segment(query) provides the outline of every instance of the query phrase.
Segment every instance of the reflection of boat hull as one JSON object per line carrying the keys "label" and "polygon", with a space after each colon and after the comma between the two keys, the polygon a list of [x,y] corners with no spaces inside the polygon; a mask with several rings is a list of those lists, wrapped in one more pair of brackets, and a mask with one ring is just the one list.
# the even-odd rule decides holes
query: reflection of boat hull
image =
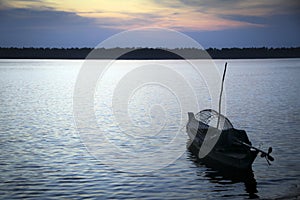
{"label": "reflection of boat hull", "polygon": [[[254,177],[254,174],[251,168],[249,169],[241,169],[237,170],[236,168],[229,167],[225,167],[222,165],[217,165],[215,164],[211,165],[206,162],[199,162],[199,159],[195,158],[195,156],[191,149],[193,147],[188,144],[191,148],[188,150],[192,153],[190,158],[197,165],[195,166],[199,166],[199,164],[205,164],[206,168],[207,166],[208,168],[203,175],[202,171],[197,175],[201,176],[205,175],[204,176],[209,178],[209,180],[215,183],[221,184],[231,184],[243,182],[245,186],[245,190],[248,194],[250,199],[251,198],[258,198],[257,194],[257,183]],[[224,181],[224,180],[228,180],[229,181]]]}
{"label": "reflection of boat hull", "polygon": [[186,126],[187,132],[191,140],[190,149],[199,159],[205,163],[212,165],[222,165],[226,167],[230,167],[238,169],[250,169],[252,164],[257,156],[258,151],[256,151],[234,142],[234,138],[237,138],[242,141],[248,144],[251,144],[245,132],[245,131],[234,129],[229,129],[221,132],[218,139],[208,154],[201,158],[198,156],[201,149],[202,144],[203,144],[208,131],[216,131],[216,129],[205,124],[199,121],[195,118],[193,113],[189,113],[189,121]]}

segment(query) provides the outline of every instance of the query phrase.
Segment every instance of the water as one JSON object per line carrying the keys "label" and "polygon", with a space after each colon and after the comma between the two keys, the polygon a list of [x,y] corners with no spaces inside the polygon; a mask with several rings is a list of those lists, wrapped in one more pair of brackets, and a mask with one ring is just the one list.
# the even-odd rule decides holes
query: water
{"label": "water", "polygon": [[[124,135],[118,123],[115,124],[109,99],[113,94],[111,91],[128,69],[141,64],[148,65],[152,61],[122,61],[103,78],[104,82],[98,86],[95,95],[95,114],[97,121],[113,146],[117,146],[129,156],[142,155],[146,152],[161,155],[156,162],[160,163],[164,160],[172,161],[160,169],[145,173],[133,173],[123,168],[123,163],[135,164],[135,168],[145,167],[140,161],[148,162],[147,158],[130,161],[117,154],[109,146],[105,149],[98,148],[96,156],[78,133],[73,114],[73,93],[76,79],[83,61],[57,60],[0,60],[0,67],[0,186],[0,199],[26,198],[33,199],[58,198],[79,199],[83,198],[150,199],[241,199],[250,197],[243,182],[235,182],[226,178],[198,162],[190,152],[186,150],[187,136],[181,128],[185,121],[175,117],[180,115],[180,102],[187,99],[177,99],[162,86],[150,85],[135,92],[128,104],[128,115],[132,123],[141,128],[130,131],[131,135]],[[235,127],[246,130],[252,143],[265,149],[270,145],[274,150],[275,162],[269,167],[264,159],[258,157],[253,164],[254,177],[257,183],[258,196],[263,199],[270,199],[294,197],[300,194],[300,172],[299,168],[300,138],[300,103],[299,99],[300,87],[300,59],[273,59],[271,60],[230,60],[226,80],[226,114]],[[187,68],[182,67],[182,61],[158,61],[162,64],[172,66],[190,79],[198,84],[195,89],[203,101],[199,102],[201,108],[210,106],[211,102],[204,84]],[[178,151],[168,151],[158,154],[153,148],[168,145],[168,140],[175,138],[172,133],[178,131],[178,141],[174,142]],[[225,61],[219,60],[215,62],[221,70]],[[123,108],[112,110],[119,114]],[[123,124],[123,130],[132,128]],[[135,130],[143,130],[144,136]],[[175,83],[174,90],[181,87]],[[154,102],[151,107],[145,103]],[[160,134],[150,135],[153,131]],[[100,159],[97,155],[104,156]]]}

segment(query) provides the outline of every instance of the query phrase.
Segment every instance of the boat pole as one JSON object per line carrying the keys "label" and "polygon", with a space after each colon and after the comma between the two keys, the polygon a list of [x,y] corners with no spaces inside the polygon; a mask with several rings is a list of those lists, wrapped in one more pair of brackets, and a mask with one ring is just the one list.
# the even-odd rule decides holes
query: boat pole
{"label": "boat pole", "polygon": [[219,127],[220,120],[221,110],[221,102],[222,100],[223,86],[225,78],[226,71],[227,67],[227,63],[226,61],[225,66],[222,79],[220,94],[219,99],[219,109],[218,113],[219,111],[217,126],[217,130]]}

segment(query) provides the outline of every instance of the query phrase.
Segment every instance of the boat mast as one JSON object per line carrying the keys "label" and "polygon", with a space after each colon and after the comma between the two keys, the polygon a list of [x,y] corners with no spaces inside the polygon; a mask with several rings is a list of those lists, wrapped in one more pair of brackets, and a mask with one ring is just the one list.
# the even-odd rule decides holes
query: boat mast
{"label": "boat mast", "polygon": [[222,79],[221,88],[219,99],[219,112],[218,110],[219,115],[218,115],[217,130],[219,127],[220,120],[221,110],[221,103],[223,90],[223,86],[225,78],[226,71],[227,67],[227,63],[226,61],[225,66]]}

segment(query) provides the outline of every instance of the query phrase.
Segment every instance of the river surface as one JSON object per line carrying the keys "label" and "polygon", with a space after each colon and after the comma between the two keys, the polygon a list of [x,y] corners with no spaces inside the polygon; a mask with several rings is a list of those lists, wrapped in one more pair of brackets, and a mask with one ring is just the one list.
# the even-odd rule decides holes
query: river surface
{"label": "river surface", "polygon": [[[0,60],[0,199],[18,199],[22,198],[37,199],[57,198],[62,199],[80,199],[84,198],[99,199],[240,199],[249,198],[249,190],[243,181],[234,181],[198,162],[187,148],[188,140],[184,127],[186,120],[186,111],[198,112],[189,102],[197,101],[199,109],[209,108],[213,101],[210,89],[206,87],[205,81],[186,65],[186,61],[118,61],[98,79],[92,102],[96,125],[89,122],[81,123],[77,120],[83,120],[86,114],[84,110],[81,115],[80,109],[85,108],[76,105],[74,90],[84,60]],[[226,99],[222,103],[226,115],[235,127],[246,130],[252,144],[266,150],[269,146],[273,147],[274,162],[269,166],[264,158],[257,157],[253,165],[253,177],[257,196],[262,199],[278,199],[299,198],[300,188],[300,59],[267,59],[263,60],[215,60],[217,70],[221,73],[225,62],[229,62],[225,82]],[[168,66],[159,74],[151,74],[145,67],[141,72],[133,71],[140,66],[154,66]],[[197,97],[191,97],[188,89],[183,85],[191,87]],[[135,75],[146,71],[149,76]],[[93,135],[93,131],[101,133],[100,137]],[[128,73],[136,77],[124,76]]]}

